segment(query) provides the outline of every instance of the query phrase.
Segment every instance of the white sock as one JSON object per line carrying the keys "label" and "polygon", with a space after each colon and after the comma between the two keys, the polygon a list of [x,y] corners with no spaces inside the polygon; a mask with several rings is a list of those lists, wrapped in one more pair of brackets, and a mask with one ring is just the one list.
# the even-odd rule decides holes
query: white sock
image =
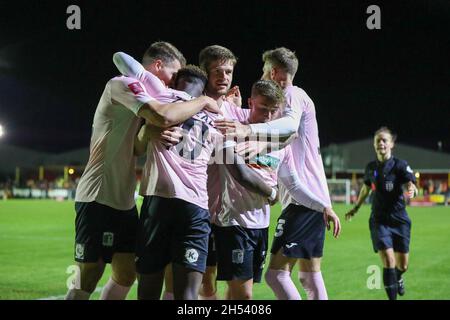
{"label": "white sock", "polygon": [[69,289],[65,297],[65,300],[89,300],[91,293],[89,293],[80,289]]}
{"label": "white sock", "polygon": [[116,283],[111,277],[103,289],[101,293],[100,300],[125,300],[125,299],[127,295],[130,290],[131,286],[129,287],[123,286]]}

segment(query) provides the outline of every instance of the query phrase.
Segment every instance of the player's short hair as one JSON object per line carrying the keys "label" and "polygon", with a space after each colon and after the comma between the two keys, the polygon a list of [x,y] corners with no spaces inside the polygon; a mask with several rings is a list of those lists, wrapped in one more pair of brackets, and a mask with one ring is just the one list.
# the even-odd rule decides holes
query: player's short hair
{"label": "player's short hair", "polygon": [[180,63],[182,67],[186,65],[186,60],[182,53],[173,45],[169,42],[159,41],[160,42],[155,42],[151,44],[144,54],[142,61],[143,65],[147,65],[152,63],[156,60],[160,60],[166,63],[170,63],[177,59]]}
{"label": "player's short hair", "polygon": [[285,97],[282,88],[275,82],[271,80],[259,80],[253,84],[251,92],[252,97],[258,96],[263,96],[271,102],[277,105],[281,105],[285,101]]}
{"label": "player's short hair", "polygon": [[397,135],[391,130],[388,127],[384,126],[380,128],[375,132],[374,136],[376,136],[381,133],[386,133],[390,135],[392,139],[393,142],[395,142],[397,138]]}
{"label": "player's short hair", "polygon": [[222,46],[216,45],[213,45],[206,47],[200,51],[199,56],[199,64],[202,69],[208,74],[209,67],[212,62],[217,61],[226,62],[230,60],[234,67],[237,62],[238,58],[234,55],[232,51]]}
{"label": "player's short hair", "polygon": [[174,83],[176,88],[178,84],[179,79],[184,78],[195,78],[201,80],[204,85],[206,85],[208,79],[207,76],[206,72],[202,70],[202,69],[195,65],[190,64],[182,68],[177,72]]}
{"label": "player's short hair", "polygon": [[295,52],[292,51],[284,47],[280,47],[275,49],[266,51],[263,53],[262,58],[264,64],[268,62],[273,66],[282,69],[294,77],[297,71],[299,62]]}

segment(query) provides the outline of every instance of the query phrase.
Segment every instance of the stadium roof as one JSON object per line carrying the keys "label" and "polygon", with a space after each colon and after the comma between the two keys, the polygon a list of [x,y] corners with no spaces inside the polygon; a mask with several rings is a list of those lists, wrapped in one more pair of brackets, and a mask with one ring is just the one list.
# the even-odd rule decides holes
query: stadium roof
{"label": "stadium roof", "polygon": [[[8,172],[13,173],[16,167],[33,168],[40,166],[62,166],[66,165],[83,166],[87,163],[89,155],[89,148],[83,148],[57,154],[36,151],[29,149],[8,145],[1,143],[0,146],[0,171],[5,173]],[[368,162],[375,160],[375,154],[372,146],[373,142],[372,138],[362,140],[359,140],[342,144],[332,145],[323,148],[324,162],[327,154],[328,155],[336,151],[342,160],[338,171],[363,171]],[[432,171],[450,171],[450,154],[436,151],[429,150],[400,143],[396,143],[394,150],[394,155],[399,158],[407,160],[411,167],[415,170],[424,169]],[[143,156],[138,159],[138,165],[142,166],[146,160]]]}
{"label": "stadium roof", "polygon": [[0,172],[14,172],[16,167],[31,168],[41,166],[48,166],[71,165],[77,166],[86,164],[89,156],[89,149],[87,148],[79,149],[63,153],[57,154],[48,153],[36,151],[28,149],[9,145],[1,143],[0,146]]}
{"label": "stadium roof", "polygon": [[[442,152],[425,149],[404,144],[396,142],[393,152],[394,156],[408,161],[413,170],[424,169],[434,171],[450,171],[450,154]],[[373,146],[373,138],[368,138],[366,139],[340,144],[327,146],[326,148],[323,148],[323,154],[329,154],[333,149],[343,158],[342,165],[344,171],[363,171],[367,163],[375,159],[375,154]]]}

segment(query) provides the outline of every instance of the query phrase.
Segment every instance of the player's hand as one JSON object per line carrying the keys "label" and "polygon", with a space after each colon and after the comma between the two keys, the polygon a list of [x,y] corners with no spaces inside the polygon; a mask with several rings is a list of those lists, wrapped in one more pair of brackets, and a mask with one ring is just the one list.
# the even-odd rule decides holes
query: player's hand
{"label": "player's hand", "polygon": [[279,189],[275,187],[274,187],[276,191],[276,197],[271,201],[269,198],[269,205],[272,206],[276,204],[279,200]]}
{"label": "player's hand", "polygon": [[341,226],[340,221],[338,217],[332,208],[325,208],[323,212],[324,220],[327,227],[327,231],[331,229],[330,222],[334,223],[333,224],[333,237],[338,238],[340,234],[341,230]]}
{"label": "player's hand", "polygon": [[354,207],[355,208],[353,208],[345,214],[345,220],[347,221],[351,221],[351,220],[356,213],[357,213],[358,209]]}
{"label": "player's hand", "polygon": [[202,101],[204,104],[204,105],[203,109],[210,112],[220,114],[222,115],[223,114],[221,110],[220,111],[220,107],[217,102],[217,101],[207,96],[202,96],[197,99],[202,99]]}
{"label": "player's hand", "polygon": [[418,194],[418,190],[414,183],[410,182],[409,181],[407,188],[407,195],[409,199],[413,198]]}
{"label": "player's hand", "polygon": [[230,138],[238,138],[243,139],[249,135],[250,135],[251,131],[251,129],[249,125],[244,125],[237,121],[226,119],[219,119],[214,122],[215,127],[225,135]]}
{"label": "player's hand", "polygon": [[173,146],[178,144],[181,140],[183,136],[182,134],[183,130],[182,128],[178,127],[171,127],[161,132],[159,138],[161,143],[167,147],[169,148]]}
{"label": "player's hand", "polygon": [[237,106],[238,107],[242,107],[242,99],[240,91],[238,86],[235,86],[229,90],[225,96],[225,100]]}
{"label": "player's hand", "polygon": [[236,145],[235,148],[235,152],[238,154],[247,161],[256,157],[257,155],[262,154],[266,154],[267,152],[267,148],[270,144],[266,141],[244,141],[246,142],[241,142]]}

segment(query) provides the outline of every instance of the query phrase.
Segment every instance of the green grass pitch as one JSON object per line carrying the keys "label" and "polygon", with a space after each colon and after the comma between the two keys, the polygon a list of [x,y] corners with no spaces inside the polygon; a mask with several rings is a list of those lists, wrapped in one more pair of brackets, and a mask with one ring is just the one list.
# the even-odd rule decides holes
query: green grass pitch
{"label": "green grass pitch", "polygon": [[[0,299],[23,299],[62,298],[66,291],[66,283],[70,274],[66,272],[73,262],[74,222],[75,215],[73,202],[59,202],[48,200],[9,200],[0,202]],[[400,299],[450,299],[450,207],[434,207],[432,208],[408,208],[412,223],[412,234],[409,271],[405,275],[406,295]],[[351,222],[342,221],[343,229],[341,237],[336,241],[328,231],[325,247],[322,270],[330,299],[386,299],[382,283],[380,289],[368,289],[367,284],[369,278],[372,274],[367,272],[370,266],[378,266],[382,272],[380,259],[372,250],[368,227],[369,207],[365,205]],[[275,299],[267,284],[263,282],[254,286],[254,299]],[[280,206],[275,206],[272,211],[271,239],[276,220],[280,212]],[[335,210],[342,220],[348,206],[336,205]],[[99,284],[99,288],[105,284],[109,276],[109,267]],[[129,299],[136,299],[136,284],[129,293]],[[298,285],[297,267],[293,273],[294,282]],[[219,294],[223,296],[224,284],[219,282]],[[99,295],[98,289],[91,299],[98,299]],[[306,295],[301,291],[304,300]]]}

